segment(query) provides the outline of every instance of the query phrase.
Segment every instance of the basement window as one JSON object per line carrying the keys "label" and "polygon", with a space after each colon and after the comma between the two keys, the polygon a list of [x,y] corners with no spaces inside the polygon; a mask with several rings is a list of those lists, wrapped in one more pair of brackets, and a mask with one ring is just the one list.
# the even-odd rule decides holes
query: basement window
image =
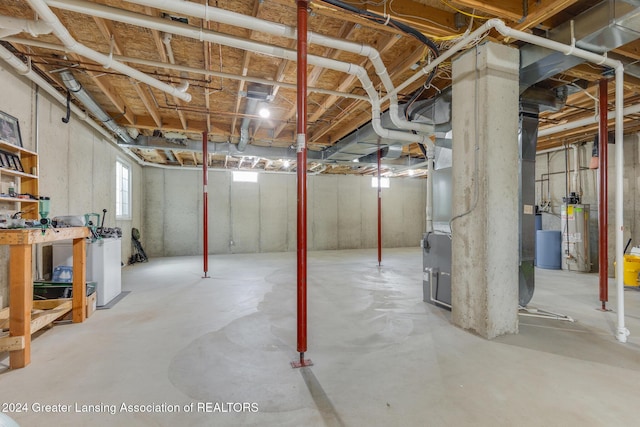
{"label": "basement window", "polygon": [[[380,180],[380,187],[383,188],[389,188],[390,186],[390,181],[388,177],[381,177]],[[377,188],[378,186],[378,177],[373,176],[371,182],[371,187],[373,188]]]}
{"label": "basement window", "polygon": [[233,182],[250,182],[257,183],[258,179],[258,174],[257,172],[245,171],[233,171]]}
{"label": "basement window", "polygon": [[131,170],[130,165],[120,160],[116,160],[116,219],[131,219]]}

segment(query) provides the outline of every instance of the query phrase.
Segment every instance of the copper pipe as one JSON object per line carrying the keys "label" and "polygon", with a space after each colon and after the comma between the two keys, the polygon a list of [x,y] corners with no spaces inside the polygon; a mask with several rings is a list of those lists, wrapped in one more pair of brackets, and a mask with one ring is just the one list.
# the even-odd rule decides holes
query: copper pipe
{"label": "copper pipe", "polygon": [[[599,82],[599,144],[598,148],[599,164],[599,179],[600,177],[598,212],[599,242],[599,295],[602,306],[602,310],[606,310],[606,303],[608,300],[608,211],[607,207],[608,191],[608,121],[607,117],[608,111],[608,81],[602,78]],[[618,262],[623,262],[623,260],[618,260]]]}

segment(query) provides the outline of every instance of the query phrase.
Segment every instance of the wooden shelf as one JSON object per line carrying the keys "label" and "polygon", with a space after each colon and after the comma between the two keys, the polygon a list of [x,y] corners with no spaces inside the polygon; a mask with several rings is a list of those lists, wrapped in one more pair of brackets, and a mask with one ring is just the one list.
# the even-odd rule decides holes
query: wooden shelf
{"label": "wooden shelf", "polygon": [[9,143],[2,140],[0,140],[0,150],[11,152],[15,154],[20,153],[35,155],[37,155],[38,154],[34,152],[24,148]]}
{"label": "wooden shelf", "polygon": [[5,202],[9,202],[16,203],[14,202],[23,203],[37,203],[38,201],[39,200],[29,199],[22,199],[13,197],[1,196],[0,197],[0,201]]}
{"label": "wooden shelf", "polygon": [[[26,149],[0,140],[0,150],[13,155],[19,157],[24,172],[4,167],[0,167],[0,180],[5,187],[9,182],[14,182],[15,186],[15,191],[20,194],[29,194],[35,197],[40,196],[39,192],[38,175],[39,168],[38,153]],[[0,204],[6,204],[0,208],[8,208],[9,210],[22,211],[22,217],[26,219],[38,219],[38,209],[32,207],[39,201],[31,199],[24,199],[15,197],[6,196],[0,196]],[[0,194],[3,189],[6,195],[7,189],[0,188]],[[28,205],[28,209],[24,209],[23,205]]]}
{"label": "wooden shelf", "polygon": [[4,175],[9,175],[18,177],[23,178],[27,178],[38,179],[38,176],[23,172],[18,171],[16,170],[4,168],[0,168],[0,173]]}

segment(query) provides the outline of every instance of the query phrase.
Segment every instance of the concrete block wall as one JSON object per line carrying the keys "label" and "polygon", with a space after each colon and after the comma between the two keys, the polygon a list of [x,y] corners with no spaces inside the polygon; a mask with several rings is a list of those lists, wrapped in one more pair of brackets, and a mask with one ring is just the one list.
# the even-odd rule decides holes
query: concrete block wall
{"label": "concrete block wall", "polygon": [[[260,173],[258,183],[246,183],[232,182],[231,171],[209,171],[209,253],[215,254],[296,251],[296,177],[292,174]],[[377,190],[371,187],[371,177],[334,175],[308,177],[308,249],[316,250],[374,248],[377,244]],[[145,198],[143,244],[149,256],[174,256],[202,254],[202,173],[196,170],[174,170],[144,167]],[[391,188],[383,190],[383,247],[418,246],[425,224],[426,183],[425,179],[391,179]]]}
{"label": "concrete block wall", "polygon": [[[0,80],[4,92],[0,100],[0,110],[18,118],[24,147],[39,153],[39,194],[51,197],[51,217],[63,215],[79,215],[93,212],[102,214],[103,207],[108,210],[105,221],[107,227],[121,227],[123,231],[122,250],[122,261],[126,263],[131,253],[131,227],[142,228],[141,198],[142,194],[142,168],[133,160],[109,142],[98,132],[73,114],[68,125],[61,122],[66,113],[65,107],[52,99],[41,89],[36,97],[35,87],[29,80],[15,74],[11,68],[0,60]],[[131,164],[132,171],[132,220],[116,221],[115,216],[115,164],[117,157]],[[0,295],[4,305],[8,305],[8,274],[9,264],[8,247],[0,246]],[[9,210],[14,208],[9,204],[0,207]],[[36,129],[40,139],[36,148]]]}
{"label": "concrete block wall", "polygon": [[[569,149],[566,154],[569,161],[569,175],[564,174],[566,169],[565,150],[541,154],[536,157],[536,202],[539,206],[544,201],[550,200],[551,204],[548,212],[543,213],[543,230],[561,230],[560,212],[562,199],[565,195],[568,181],[569,191],[581,192],[582,203],[590,205],[590,254],[592,262],[592,272],[598,272],[598,169],[587,169],[591,160],[593,144],[587,143],[579,146],[579,176],[577,189],[571,189],[571,174],[574,170],[573,152]],[[640,199],[637,195],[637,190],[640,186],[640,137],[637,133],[624,136],[624,245],[630,237],[633,245],[640,245]],[[615,256],[615,161],[615,144],[608,144],[608,214],[609,219],[608,232],[608,247],[609,275],[613,278],[613,263]]]}

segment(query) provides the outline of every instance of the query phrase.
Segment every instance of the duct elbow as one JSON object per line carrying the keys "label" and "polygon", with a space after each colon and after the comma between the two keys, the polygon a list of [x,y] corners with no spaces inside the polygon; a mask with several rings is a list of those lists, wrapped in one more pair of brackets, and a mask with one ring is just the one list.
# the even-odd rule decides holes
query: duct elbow
{"label": "duct elbow", "polygon": [[176,88],[179,92],[184,93],[186,92],[189,87],[189,82],[185,80],[183,80]]}
{"label": "duct elbow", "polygon": [[181,91],[178,87],[174,87],[174,91],[173,95],[182,100],[186,102],[191,102],[192,98],[191,94]]}
{"label": "duct elbow", "polygon": [[360,48],[359,55],[364,56],[369,58],[372,62],[378,60],[380,57],[379,52],[375,49],[368,45],[362,44],[361,43]]}
{"label": "duct elbow", "polygon": [[508,36],[511,34],[511,30],[501,19],[497,18],[493,18],[486,21],[485,26],[489,29],[493,28],[495,29],[504,36]]}

